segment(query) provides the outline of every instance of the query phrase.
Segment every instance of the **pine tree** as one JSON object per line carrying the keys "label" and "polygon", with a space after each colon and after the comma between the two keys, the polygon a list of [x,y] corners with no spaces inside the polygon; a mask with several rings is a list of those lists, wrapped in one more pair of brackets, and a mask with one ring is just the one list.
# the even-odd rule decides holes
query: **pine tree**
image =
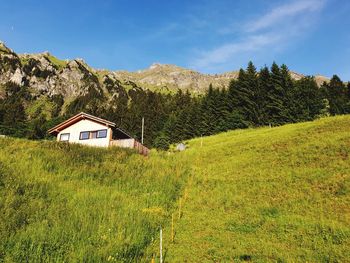
{"label": "pine tree", "polygon": [[210,85],[206,93],[202,99],[201,108],[201,129],[200,131],[201,135],[210,135],[214,133],[216,120],[215,117],[214,110],[215,112],[214,106],[215,108],[215,94],[214,89],[211,84]]}
{"label": "pine tree", "polygon": [[348,82],[347,87],[347,95],[346,102],[347,100],[345,107],[345,113],[348,114],[350,113],[350,82]]}
{"label": "pine tree", "polygon": [[297,81],[295,85],[294,104],[294,112],[296,121],[305,121],[312,120],[319,116],[326,114],[326,107],[325,103],[322,99],[321,92],[317,85],[316,80],[312,77],[304,77]]}
{"label": "pine tree", "polygon": [[321,88],[326,99],[327,98],[328,99],[330,107],[330,111],[331,115],[343,114],[347,113],[346,108],[347,100],[348,102],[347,95],[347,90],[345,85],[337,75],[334,75],[331,79],[329,83],[324,83]]}
{"label": "pine tree", "polygon": [[47,130],[47,129],[46,125],[45,127],[46,119],[41,113],[40,115],[31,121],[30,124],[29,130],[27,136],[31,139],[40,139],[44,138]]}
{"label": "pine tree", "polygon": [[168,150],[169,146],[171,142],[169,137],[167,133],[163,131],[161,131],[154,140],[153,146],[157,148],[158,149],[164,150]]}
{"label": "pine tree", "polygon": [[280,71],[282,80],[283,96],[283,104],[285,120],[284,122],[287,123],[295,122],[297,118],[296,113],[296,107],[297,107],[295,99],[295,87],[294,82],[291,77],[288,67],[284,64],[281,65]]}
{"label": "pine tree", "polygon": [[1,114],[1,133],[11,135],[17,137],[22,137],[26,136],[27,132],[27,124],[26,122],[27,118],[25,110],[25,103],[30,100],[31,97],[26,87],[22,87],[12,82],[8,82],[5,86],[5,95],[4,99],[2,99],[0,108]]}
{"label": "pine tree", "polygon": [[229,105],[228,97],[228,93],[226,89],[220,89],[222,90],[218,90],[217,99],[216,116],[217,120],[216,125],[216,130],[217,132],[221,132],[226,131],[230,129],[229,123],[228,121],[230,116]]}
{"label": "pine tree", "polygon": [[271,68],[271,88],[267,95],[267,105],[266,110],[268,116],[268,120],[269,124],[276,125],[280,125],[286,123],[290,119],[287,117],[286,110],[284,105],[284,101],[285,93],[283,87],[283,77],[280,69],[278,65],[274,62]]}
{"label": "pine tree", "polygon": [[26,121],[26,115],[24,105],[25,100],[29,97],[28,92],[25,87],[21,87],[14,83],[10,82],[5,85],[5,98],[3,101],[3,108],[5,109],[3,117],[3,124],[6,126],[13,127],[17,125]]}
{"label": "pine tree", "polygon": [[258,76],[259,84],[259,90],[260,94],[257,98],[259,107],[260,117],[260,121],[259,125],[268,125],[270,121],[269,115],[269,111],[267,107],[269,102],[268,98],[271,91],[273,89],[272,84],[271,76],[268,67],[264,66],[259,72],[259,78]]}
{"label": "pine tree", "polygon": [[177,117],[175,113],[171,113],[168,117],[161,132],[162,133],[169,139],[169,143],[173,143],[181,141],[181,133],[176,129],[175,128],[177,124]]}
{"label": "pine tree", "polygon": [[229,88],[229,96],[231,103],[231,111],[237,111],[239,115],[243,117],[245,121],[251,124],[251,125],[258,124],[260,121],[261,116],[259,106],[256,99],[259,95],[259,86],[257,74],[256,69],[252,62],[249,62],[248,66],[246,70],[240,69],[239,74],[237,81],[231,81]]}
{"label": "pine tree", "polygon": [[246,106],[248,111],[247,118],[250,122],[258,126],[261,121],[260,106],[259,108],[258,99],[260,94],[258,76],[256,69],[252,62],[250,61],[246,70],[246,78],[243,84],[247,93],[248,97],[247,104]]}

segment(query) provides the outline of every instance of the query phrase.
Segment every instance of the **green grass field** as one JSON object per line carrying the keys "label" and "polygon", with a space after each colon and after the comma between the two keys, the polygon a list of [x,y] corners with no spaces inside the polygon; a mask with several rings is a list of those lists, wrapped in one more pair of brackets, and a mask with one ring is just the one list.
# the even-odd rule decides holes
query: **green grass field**
{"label": "green grass field", "polygon": [[257,262],[350,262],[350,116],[341,117],[329,118],[307,123],[294,124],[272,129],[266,128],[230,132],[205,138],[201,147],[200,139],[190,141],[190,150],[182,154],[193,161],[193,175],[188,186],[189,191],[183,210],[183,216],[175,225],[176,236],[174,244],[168,244],[167,258],[172,262],[232,262],[250,260]]}
{"label": "green grass field", "polygon": [[128,151],[116,149],[98,149],[67,145],[54,142],[36,142],[18,139],[0,139],[0,261],[9,262],[101,262],[105,261],[134,262],[142,258],[145,249],[157,236],[159,225],[164,224],[180,195],[190,171],[175,160],[175,156],[168,158],[158,155],[154,158],[146,158]]}
{"label": "green grass field", "polygon": [[[36,142],[18,139],[0,138],[0,261],[11,262],[35,261],[48,262],[150,262],[153,254],[158,263],[159,255],[159,225],[163,226],[163,247],[165,262],[235,262],[239,261],[272,262],[350,262],[350,116],[340,116],[304,123],[287,125],[282,127],[239,130],[190,141],[188,150],[180,153],[153,153],[147,158],[119,149],[98,149],[66,145],[53,142]],[[173,214],[174,221],[174,240],[172,241],[171,220]]]}

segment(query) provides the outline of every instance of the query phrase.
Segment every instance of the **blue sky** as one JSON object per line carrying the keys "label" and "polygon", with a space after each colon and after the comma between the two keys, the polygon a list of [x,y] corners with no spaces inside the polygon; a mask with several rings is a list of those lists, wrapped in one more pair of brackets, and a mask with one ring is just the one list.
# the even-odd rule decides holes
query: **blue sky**
{"label": "blue sky", "polygon": [[114,70],[124,69],[132,71],[149,67],[154,62],[173,64],[194,69],[206,73],[219,73],[238,69],[246,66],[248,61],[252,60],[258,68],[264,65],[269,65],[274,61],[280,64],[285,63],[292,70],[306,74],[322,74],[328,76],[336,73],[344,80],[350,80],[350,0],[296,0],[278,1],[258,0],[252,1],[234,0],[184,0],[164,1],[146,0],[142,1],[112,0],[93,1],[85,0],[36,1],[32,0],[1,0],[0,39],[17,53],[30,53],[47,51],[62,59],[82,58],[93,67]]}

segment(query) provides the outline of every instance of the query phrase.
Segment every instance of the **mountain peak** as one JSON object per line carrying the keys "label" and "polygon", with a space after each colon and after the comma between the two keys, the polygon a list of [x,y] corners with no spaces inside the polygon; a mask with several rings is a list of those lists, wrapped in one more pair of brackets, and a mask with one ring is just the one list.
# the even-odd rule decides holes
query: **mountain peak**
{"label": "mountain peak", "polygon": [[149,68],[150,70],[162,67],[163,65],[163,64],[156,62],[154,64],[153,62]]}
{"label": "mountain peak", "polygon": [[145,70],[189,70],[184,68],[183,68],[179,66],[172,64],[164,64],[157,62],[153,63],[152,63],[150,67],[147,69]]}

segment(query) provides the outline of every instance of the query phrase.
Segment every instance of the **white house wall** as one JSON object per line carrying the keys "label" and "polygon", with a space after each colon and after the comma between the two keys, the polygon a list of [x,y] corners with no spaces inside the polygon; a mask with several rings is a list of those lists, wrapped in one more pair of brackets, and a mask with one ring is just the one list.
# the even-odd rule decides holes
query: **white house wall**
{"label": "white house wall", "polygon": [[[72,143],[78,143],[91,146],[108,147],[112,133],[111,129],[104,125],[85,119],[86,120],[81,120],[78,122],[66,128],[58,133],[57,138],[58,142],[60,139],[60,135],[63,134],[68,133],[70,134],[69,138],[69,142]],[[86,131],[90,131],[103,130],[103,129],[107,129],[107,137],[105,138],[98,138],[82,140],[79,140],[80,134],[80,132]]]}

